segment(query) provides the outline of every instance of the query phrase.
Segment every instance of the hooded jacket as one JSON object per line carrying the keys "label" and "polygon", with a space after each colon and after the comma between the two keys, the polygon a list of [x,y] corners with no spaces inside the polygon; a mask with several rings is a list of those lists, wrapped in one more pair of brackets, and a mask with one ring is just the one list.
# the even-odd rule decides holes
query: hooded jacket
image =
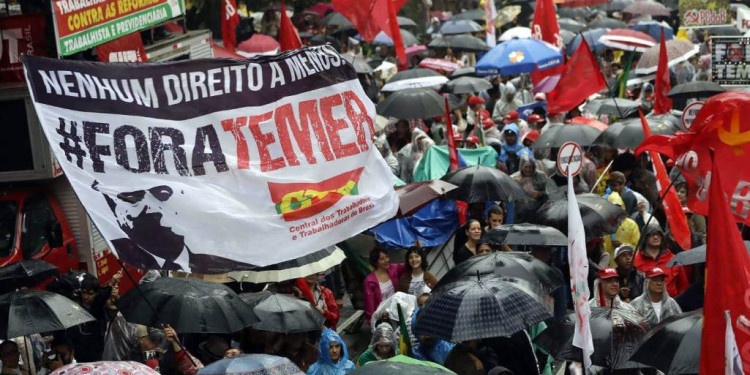
{"label": "hooded jacket", "polygon": [[[355,366],[348,358],[348,351],[345,343],[341,337],[334,331],[330,329],[326,329],[322,334],[319,344],[319,348],[318,361],[311,365],[307,372],[308,375],[341,375],[346,374],[354,370]],[[341,355],[338,362],[334,363],[330,356],[329,350],[331,342],[338,342],[341,346]]]}
{"label": "hooded jacket", "polygon": [[[668,294],[676,296],[683,292],[689,285],[687,276],[682,266],[667,267],[667,263],[675,256],[670,251],[666,249],[666,238],[660,226],[652,219],[652,223],[645,228],[642,235],[644,238],[633,259],[633,266],[643,273],[656,267],[662,268],[667,274],[666,280]],[[648,240],[648,236],[654,232],[658,232],[662,234],[662,240],[659,253],[655,259],[643,252]]]}
{"label": "hooded jacket", "polygon": [[592,297],[589,301],[589,305],[592,307],[610,307],[623,309],[630,310],[635,310],[628,302],[624,302],[620,299],[619,295],[615,295],[612,302],[611,306],[607,303],[603,290],[601,286],[601,279],[597,278],[594,282],[594,286],[593,290]]}
{"label": "hooded jacket", "polygon": [[[635,247],[639,243],[640,237],[640,231],[637,223],[633,220],[627,217],[625,217],[616,230],[614,234],[614,239],[624,245],[626,244]],[[612,240],[612,235],[604,236],[603,249],[606,252],[610,255],[610,260],[609,265],[614,266],[614,253],[615,247]],[[618,192],[612,192],[607,198],[608,201],[621,207],[625,211],[625,204]]]}
{"label": "hooded jacket", "polygon": [[450,352],[454,348],[455,344],[439,339],[434,339],[434,345],[429,345],[422,343],[418,336],[412,334],[417,323],[417,316],[420,308],[416,308],[412,314],[411,323],[412,335],[417,337],[418,344],[412,349],[414,359],[423,360],[434,362],[443,365]]}
{"label": "hooded jacket", "polygon": [[637,310],[644,318],[644,319],[652,328],[661,321],[671,316],[682,313],[682,310],[676,301],[670,297],[666,287],[665,287],[662,299],[662,307],[659,316],[656,316],[656,311],[655,311],[648,291],[648,287],[651,279],[647,278],[644,283],[642,294],[631,302],[631,306]]}
{"label": "hooded jacket", "polygon": [[399,351],[397,341],[397,337],[392,326],[388,323],[382,323],[376,327],[369,345],[367,349],[361,354],[356,363],[357,367],[361,367],[367,363],[374,361],[388,359],[388,357],[381,358],[377,353],[376,346],[380,343],[387,343],[392,349],[393,356],[398,355]]}
{"label": "hooded jacket", "polygon": [[[548,178],[544,172],[538,171],[536,161],[531,150],[525,148],[518,152],[520,160],[519,161],[518,171],[514,173],[510,176],[521,184],[522,188],[528,193],[533,190],[542,193],[546,192],[545,191]],[[534,169],[531,176],[524,176],[522,172],[525,165],[531,165]]]}

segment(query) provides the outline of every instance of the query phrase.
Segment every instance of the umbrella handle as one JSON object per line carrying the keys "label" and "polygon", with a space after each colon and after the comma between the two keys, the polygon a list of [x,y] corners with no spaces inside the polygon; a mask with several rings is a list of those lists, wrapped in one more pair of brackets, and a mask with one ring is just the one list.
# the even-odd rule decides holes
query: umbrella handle
{"label": "umbrella handle", "polygon": [[[116,257],[118,262],[125,274],[132,283],[139,294],[144,300],[149,307],[156,316],[158,321],[163,321],[159,313],[147,298],[139,287],[139,283],[136,282],[123,263],[120,259]],[[197,365],[190,354],[186,350],[182,343],[180,341],[178,337],[175,341],[177,343],[181,350],[185,352],[186,356],[193,366],[197,368]],[[164,328],[164,324],[161,324],[162,329]]]}

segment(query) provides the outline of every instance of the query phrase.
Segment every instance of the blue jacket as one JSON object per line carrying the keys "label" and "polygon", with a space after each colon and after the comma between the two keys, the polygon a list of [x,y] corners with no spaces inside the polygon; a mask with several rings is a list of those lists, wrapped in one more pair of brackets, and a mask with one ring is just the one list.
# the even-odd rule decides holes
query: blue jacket
{"label": "blue jacket", "polygon": [[[319,344],[319,354],[318,361],[310,366],[307,372],[308,375],[340,375],[347,374],[355,369],[355,365],[348,358],[348,351],[345,343],[339,335],[334,331],[330,329],[326,329],[322,334]],[[329,350],[331,342],[338,342],[341,346],[341,355],[338,362],[334,363],[330,356]]]}
{"label": "blue jacket", "polygon": [[[419,344],[412,350],[414,359],[423,360],[434,362],[443,365],[448,355],[455,345],[455,344],[443,340],[435,339],[434,345],[429,346],[421,342],[418,337],[415,335]],[[415,308],[412,314],[411,325],[413,331],[416,325],[417,317],[417,313],[419,312],[419,308]]]}
{"label": "blue jacket", "polygon": [[497,160],[506,163],[508,158],[508,154],[518,154],[521,150],[525,148],[521,142],[520,129],[517,124],[513,123],[509,123],[503,128],[503,132],[512,131],[516,136],[516,142],[513,144],[508,144],[503,141],[500,152],[497,157]]}

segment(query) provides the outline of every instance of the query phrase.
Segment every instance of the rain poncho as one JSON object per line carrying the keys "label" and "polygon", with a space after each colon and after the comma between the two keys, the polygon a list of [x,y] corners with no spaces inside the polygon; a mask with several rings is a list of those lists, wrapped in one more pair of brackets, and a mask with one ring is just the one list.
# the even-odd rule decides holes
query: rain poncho
{"label": "rain poncho", "polygon": [[516,134],[516,140],[514,144],[509,144],[504,141],[501,147],[500,152],[497,157],[497,161],[504,163],[508,169],[509,173],[515,173],[518,169],[518,160],[519,152],[525,148],[521,142],[519,127],[515,123],[505,124],[503,132],[510,131]]}
{"label": "rain poncho", "polygon": [[[339,375],[346,374],[354,370],[355,366],[348,358],[348,351],[345,343],[341,337],[334,331],[330,329],[326,329],[322,334],[319,344],[319,348],[318,361],[311,365],[306,373],[309,375]],[[329,353],[330,344],[335,341],[341,345],[341,353],[339,361],[334,364]]]}
{"label": "rain poncho", "polygon": [[637,310],[644,318],[644,319],[652,328],[661,321],[671,316],[683,313],[677,302],[669,296],[666,286],[664,289],[663,296],[661,300],[662,304],[661,310],[659,316],[657,316],[649,294],[648,287],[651,279],[647,278],[644,283],[643,292],[640,296],[631,301],[631,306]]}
{"label": "rain poncho", "polygon": [[[633,220],[626,217],[618,227],[613,235],[604,236],[603,249],[610,257],[609,265],[614,266],[614,253],[615,247],[613,243],[613,239],[617,241],[622,245],[629,245],[634,248],[638,245],[640,238],[640,230],[637,223]],[[624,210],[625,204],[618,192],[612,192],[607,199],[610,202],[619,206]],[[606,264],[602,266],[608,266]]]}
{"label": "rain poncho", "polygon": [[435,144],[433,140],[423,131],[419,129],[414,129],[412,133],[412,141],[401,149],[397,154],[397,158],[400,166],[399,176],[405,183],[412,183],[414,172],[427,149]]}
{"label": "rain poncho", "polygon": [[495,122],[499,123],[503,121],[505,115],[509,112],[517,109],[523,104],[520,99],[514,96],[512,100],[508,101],[507,98],[510,94],[515,94],[516,90],[512,84],[505,84],[499,88],[501,95],[495,104],[493,110],[492,117]]}
{"label": "rain poncho", "polygon": [[589,305],[592,307],[608,307],[619,308],[629,310],[635,310],[631,305],[626,302],[624,302],[620,299],[619,295],[615,295],[611,304],[606,298],[602,289],[601,284],[601,279],[597,278],[594,282],[594,286],[593,290],[592,297],[589,301]]}
{"label": "rain poncho", "polygon": [[375,328],[369,347],[360,355],[357,361],[357,367],[360,367],[369,362],[388,359],[389,357],[382,357],[378,355],[377,346],[379,344],[388,344],[393,350],[391,356],[399,355],[398,340],[393,328],[389,323],[382,323]]}
{"label": "rain poncho", "polygon": [[[421,341],[417,335],[418,346],[413,347],[412,352],[414,359],[423,360],[434,362],[443,365],[448,356],[448,355],[455,345],[455,344],[438,339],[434,339],[434,345],[428,345],[421,342]],[[416,323],[419,308],[415,308],[411,320],[412,331]],[[412,332],[413,337],[415,336]]]}
{"label": "rain poncho", "polygon": [[[548,179],[545,173],[544,173],[536,169],[537,165],[532,151],[528,149],[523,149],[518,154],[520,158],[519,163],[518,171],[509,176],[517,181],[530,196],[532,192],[545,193],[546,184]],[[523,175],[523,167],[530,164],[534,169],[530,176]]]}

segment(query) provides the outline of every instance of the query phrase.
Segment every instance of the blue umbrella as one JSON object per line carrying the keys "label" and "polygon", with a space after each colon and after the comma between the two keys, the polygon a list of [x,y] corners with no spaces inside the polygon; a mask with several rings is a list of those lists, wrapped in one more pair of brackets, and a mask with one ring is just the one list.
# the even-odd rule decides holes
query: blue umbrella
{"label": "blue umbrella", "polygon": [[674,31],[669,27],[661,23],[654,21],[641,21],[636,24],[630,27],[631,29],[643,32],[648,34],[657,41],[661,40],[660,39],[660,34],[662,29],[664,29],[665,40],[670,40],[674,38]]}
{"label": "blue umbrella", "polygon": [[605,28],[598,28],[596,29],[589,30],[577,35],[566,47],[566,52],[570,55],[580,46],[581,42],[583,36],[587,42],[593,53],[601,53],[607,48],[604,44],[599,42],[599,38],[603,35],[609,30]]}
{"label": "blue umbrella", "polygon": [[513,75],[532,72],[536,69],[542,70],[557,66],[562,63],[562,57],[561,52],[551,45],[545,42],[534,39],[519,39],[515,38],[498,45],[488,52],[477,62],[476,67],[476,75]]}

